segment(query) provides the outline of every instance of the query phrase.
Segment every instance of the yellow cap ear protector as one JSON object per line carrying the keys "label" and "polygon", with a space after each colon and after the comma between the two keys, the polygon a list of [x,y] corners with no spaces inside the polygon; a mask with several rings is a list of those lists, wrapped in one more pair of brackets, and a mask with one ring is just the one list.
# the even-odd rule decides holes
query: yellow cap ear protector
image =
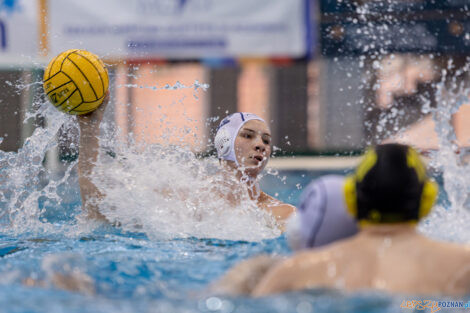
{"label": "yellow cap ear protector", "polygon": [[345,181],[344,190],[344,194],[348,212],[354,217],[358,216],[357,215],[357,206],[356,181],[362,181],[365,176],[376,163],[377,161],[377,155],[374,149],[368,149],[363,158],[360,164],[357,166],[355,174],[348,176]]}
{"label": "yellow cap ear protector", "polygon": [[356,180],[355,175],[348,175],[345,180],[343,189],[344,193],[344,197],[346,204],[346,208],[349,214],[354,217],[356,218],[357,214],[357,207],[356,186]]}
{"label": "yellow cap ear protector", "polygon": [[[369,149],[365,154],[363,159],[356,169],[355,173],[346,177],[344,184],[344,195],[347,209],[350,214],[358,220],[370,223],[386,223],[409,222],[415,222],[429,214],[438,194],[438,185],[426,176],[426,168],[417,152],[412,147],[396,144],[379,145],[374,149]],[[387,171],[402,172],[405,166],[405,176],[414,173],[416,177],[411,178],[421,186],[418,211],[413,214],[398,212],[402,208],[397,207],[396,212],[383,212],[380,207],[358,208],[358,185],[367,190],[367,187],[362,186],[366,177],[375,168],[375,175],[385,172],[384,167]],[[382,155],[387,154],[394,155],[401,155],[399,163],[396,158],[389,164],[377,164],[380,162],[378,152]],[[381,176],[375,177],[370,181],[378,184]],[[407,165],[401,164],[401,168],[394,168],[395,164],[403,163],[404,160]],[[403,188],[400,181],[396,181],[398,188]],[[413,170],[408,172],[406,168]],[[364,191],[360,194],[364,197]],[[380,173],[376,168],[380,168]],[[405,152],[406,156],[402,157]]]}
{"label": "yellow cap ear protector", "polygon": [[423,186],[423,190],[421,195],[421,199],[419,211],[419,219],[423,218],[429,214],[437,198],[438,193],[439,189],[437,184],[432,180],[430,179],[426,179]]}

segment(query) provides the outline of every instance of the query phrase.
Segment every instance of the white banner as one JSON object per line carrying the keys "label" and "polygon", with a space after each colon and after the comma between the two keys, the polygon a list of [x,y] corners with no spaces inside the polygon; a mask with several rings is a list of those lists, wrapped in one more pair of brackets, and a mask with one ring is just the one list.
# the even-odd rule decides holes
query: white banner
{"label": "white banner", "polygon": [[38,4],[36,0],[10,0],[8,1],[0,1],[0,63],[4,64],[23,63],[34,62],[38,54]]}
{"label": "white banner", "polygon": [[54,55],[70,48],[81,48],[89,50],[103,57],[114,58],[187,58],[196,59],[218,57],[303,57],[307,50],[307,0],[127,0],[49,0],[50,44],[50,52]]}

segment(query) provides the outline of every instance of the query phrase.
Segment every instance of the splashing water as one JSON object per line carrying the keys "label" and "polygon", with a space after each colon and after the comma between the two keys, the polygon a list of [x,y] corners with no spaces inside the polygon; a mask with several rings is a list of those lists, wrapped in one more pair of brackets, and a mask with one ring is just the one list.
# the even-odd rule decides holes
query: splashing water
{"label": "splashing water", "polygon": [[38,200],[43,197],[61,204],[62,199],[57,192],[59,187],[67,182],[70,177],[74,163],[67,169],[62,177],[54,178],[49,170],[43,166],[43,162],[46,157],[46,153],[57,146],[56,135],[59,130],[64,124],[69,125],[72,117],[60,113],[49,104],[42,104],[36,116],[47,116],[47,126],[43,128],[37,128],[31,136],[27,138],[22,148],[15,152],[8,152],[0,151],[0,206],[1,212],[0,221],[5,229],[18,233],[26,231],[46,231],[51,230],[53,225],[44,220],[42,216],[44,209],[40,208]]}
{"label": "splashing water", "polygon": [[[136,144],[130,139],[131,144],[119,142],[113,134],[114,128],[104,122],[101,127],[102,133],[100,144],[111,146],[116,157],[111,157],[106,153],[100,153],[93,181],[104,196],[100,201],[100,211],[111,221],[116,222],[125,230],[140,231],[152,238],[198,237],[256,241],[279,236],[280,232],[272,216],[259,208],[249,197],[246,188],[242,188],[234,178],[224,176],[214,158],[198,159],[188,147]],[[32,232],[55,232],[59,224],[45,219],[46,210],[40,203],[52,204],[59,209],[65,205],[61,189],[71,188],[70,184],[77,184],[75,171],[76,161],[65,166],[64,174],[60,175],[47,168],[47,153],[57,147],[57,134],[62,127],[68,135],[78,128],[74,117],[59,112],[48,103],[38,98],[36,103],[39,108],[33,113],[28,112],[25,121],[30,118],[47,117],[46,126],[35,130],[17,153],[0,151],[0,221],[5,228],[15,233]],[[78,217],[73,233],[84,231],[91,224],[83,219],[82,210],[78,209],[65,213],[67,219]],[[186,86],[180,83],[170,86],[144,88],[177,90],[181,88],[193,88],[195,94],[200,90],[205,90],[209,87],[196,81],[192,86]],[[63,233],[65,226],[71,233],[70,223],[61,225]],[[21,84],[20,89],[30,88]],[[138,88],[132,85],[124,88]]]}
{"label": "splashing water", "polygon": [[[468,226],[470,222],[470,184],[466,173],[470,173],[468,161],[468,150],[458,146],[465,143],[459,143],[452,122],[453,116],[461,106],[469,103],[470,88],[458,79],[466,75],[468,82],[469,58],[464,65],[457,70],[450,54],[436,52],[434,47],[439,45],[434,35],[417,23],[406,21],[396,12],[413,12],[413,10],[425,10],[423,2],[399,2],[395,1],[359,2],[339,1],[342,8],[356,13],[344,18],[345,23],[351,23],[342,29],[346,34],[343,38],[350,38],[345,47],[358,55],[360,72],[352,65],[345,66],[336,56],[333,60],[338,63],[337,68],[356,81],[355,73],[362,75],[363,79],[358,88],[373,91],[357,98],[356,106],[366,106],[365,128],[370,134],[370,138],[365,138],[366,145],[373,144],[393,136],[403,130],[403,125],[415,118],[415,113],[412,109],[422,105],[421,113],[431,115],[438,138],[439,150],[430,152],[430,164],[443,178],[443,190],[440,195],[449,202],[438,204],[428,218],[421,223],[419,228],[424,234],[437,239],[469,243],[470,237]],[[413,65],[420,74],[418,82],[423,84],[423,90],[419,91],[417,82],[412,92],[406,91],[406,76],[396,75],[404,79],[390,79],[390,75],[400,73],[391,71],[389,66],[397,56]],[[385,90],[390,101],[384,101],[381,108],[377,108],[377,98],[369,97],[370,93],[377,97],[379,89]],[[443,65],[435,61],[441,57],[449,57],[449,62],[442,71],[440,82],[433,82],[439,73],[434,71]],[[416,92],[420,99],[412,99],[413,103],[407,103],[410,97],[404,100],[406,107],[400,106],[400,100],[393,104],[395,97],[410,96]],[[431,92],[425,91],[427,87],[435,91],[435,108],[431,104]],[[367,111],[378,115],[369,119]],[[459,10],[468,14],[468,7]],[[392,83],[397,85],[392,87],[384,85]],[[430,65],[425,65],[422,60],[427,60]],[[400,52],[400,48],[411,53]],[[383,72],[387,79],[378,74]],[[337,47],[331,53],[335,55]]]}
{"label": "splashing water", "polygon": [[[435,84],[436,90],[436,107],[432,108],[428,98],[422,110],[424,114],[430,113],[435,124],[435,131],[438,137],[439,149],[431,153],[430,166],[442,172],[444,192],[451,205],[437,205],[427,219],[420,224],[419,230],[428,236],[436,239],[466,243],[470,242],[470,233],[467,228],[470,223],[469,201],[470,187],[468,176],[464,173],[470,173],[470,165],[466,159],[465,152],[458,147],[458,141],[452,121],[452,116],[460,110],[461,106],[469,103],[470,88],[466,87],[464,82],[458,84],[456,78],[452,77],[451,82],[446,82],[447,71],[443,69],[441,82]],[[467,71],[470,64],[467,63],[461,71]],[[447,67],[452,67],[451,62]]]}
{"label": "splashing water", "polygon": [[133,148],[123,147],[116,153],[120,156],[114,160],[102,154],[103,166],[97,168],[94,183],[106,195],[100,206],[102,212],[109,220],[119,222],[124,229],[143,231],[152,237],[161,238],[188,237],[213,237],[221,239],[256,240],[275,237],[280,234],[271,215],[258,209],[257,205],[250,199],[247,192],[233,176],[225,176],[214,159],[197,159],[192,152],[183,147],[152,145],[137,153]]}

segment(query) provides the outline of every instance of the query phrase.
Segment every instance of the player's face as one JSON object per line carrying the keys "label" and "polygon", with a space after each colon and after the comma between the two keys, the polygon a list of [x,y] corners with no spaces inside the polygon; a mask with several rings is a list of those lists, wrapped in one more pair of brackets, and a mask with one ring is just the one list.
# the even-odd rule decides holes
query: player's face
{"label": "player's face", "polygon": [[237,160],[241,167],[244,167],[246,172],[251,176],[256,176],[264,169],[269,159],[271,152],[271,132],[267,125],[263,121],[257,120],[250,120],[243,125],[237,135],[234,146],[235,146],[235,153]]}

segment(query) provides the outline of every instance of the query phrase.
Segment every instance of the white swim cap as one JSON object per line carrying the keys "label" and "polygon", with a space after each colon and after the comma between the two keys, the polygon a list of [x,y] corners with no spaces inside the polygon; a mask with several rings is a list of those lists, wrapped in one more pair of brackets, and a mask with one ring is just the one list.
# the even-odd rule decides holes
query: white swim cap
{"label": "white swim cap", "polygon": [[239,166],[237,159],[236,161],[235,148],[234,150],[235,139],[241,127],[247,122],[251,120],[259,120],[265,122],[264,120],[255,114],[242,112],[238,112],[230,115],[224,118],[219,125],[214,141],[214,144],[218,154],[218,158],[221,159],[233,161]]}
{"label": "white swim cap", "polygon": [[334,241],[346,238],[356,234],[358,230],[354,219],[346,211],[343,193],[344,177],[339,175],[326,175],[313,181],[306,187],[301,196],[300,200],[300,204],[296,215],[289,219],[287,226],[286,233],[290,246],[295,250],[316,247],[328,244]]}

